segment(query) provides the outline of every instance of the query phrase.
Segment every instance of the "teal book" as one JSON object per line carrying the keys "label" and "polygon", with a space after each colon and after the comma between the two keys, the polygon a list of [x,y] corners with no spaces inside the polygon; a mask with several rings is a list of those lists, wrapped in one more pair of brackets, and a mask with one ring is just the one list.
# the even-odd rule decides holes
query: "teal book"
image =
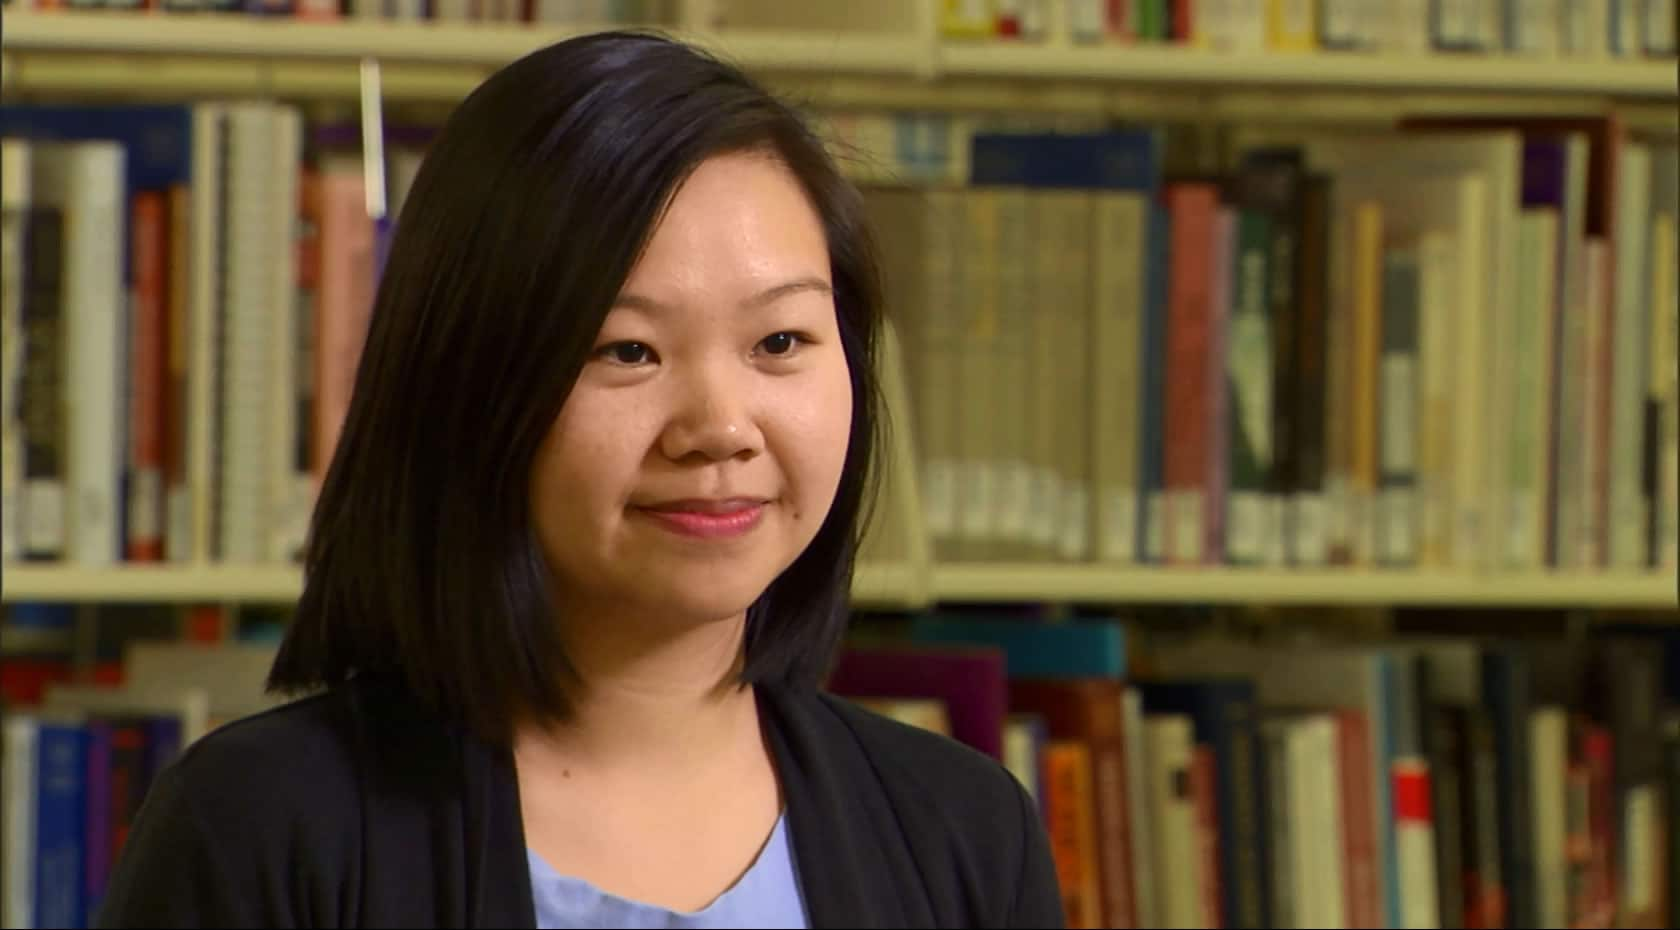
{"label": "teal book", "polygon": [[1004,654],[1007,675],[1012,678],[1063,679],[1084,678],[1124,678],[1126,670],[1125,629],[1115,621],[1078,620],[1046,622],[1022,618],[992,619],[949,614],[933,614],[913,619],[909,635],[913,641],[930,644],[968,644],[998,647]]}

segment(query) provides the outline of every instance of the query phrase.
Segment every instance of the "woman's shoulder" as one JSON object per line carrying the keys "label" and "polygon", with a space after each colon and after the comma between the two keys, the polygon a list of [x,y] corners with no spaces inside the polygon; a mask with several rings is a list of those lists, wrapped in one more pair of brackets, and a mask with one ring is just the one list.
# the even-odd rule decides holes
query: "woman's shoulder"
{"label": "woman's shoulder", "polygon": [[812,691],[797,699],[807,705],[806,725],[823,730],[820,736],[833,750],[855,752],[879,780],[884,790],[921,810],[949,822],[962,823],[972,816],[979,816],[981,823],[997,824],[998,812],[1021,807],[1025,790],[1001,762],[951,737],[892,719],[854,701],[823,691]]}
{"label": "woman's shoulder", "polygon": [[314,792],[353,773],[353,729],[346,690],[341,688],[292,699],[260,712],[221,723],[187,747],[168,769],[179,784],[194,789],[196,797],[209,797],[201,793],[228,789],[278,800],[296,788],[309,787]]}

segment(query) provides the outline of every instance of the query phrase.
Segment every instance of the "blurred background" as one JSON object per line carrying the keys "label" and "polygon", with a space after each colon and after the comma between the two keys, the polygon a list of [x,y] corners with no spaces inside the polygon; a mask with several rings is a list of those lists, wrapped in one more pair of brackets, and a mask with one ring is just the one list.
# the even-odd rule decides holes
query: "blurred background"
{"label": "blurred background", "polygon": [[303,579],[297,562],[315,492],[347,406],[383,251],[431,135],[459,100],[496,68],[557,39],[615,26],[658,26],[731,58],[802,108],[864,192],[884,253],[891,333],[881,360],[891,427],[884,486],[855,583],[855,626],[829,687],[997,757],[1033,792],[1049,829],[1071,927],[1680,927],[1680,553],[1675,0],[507,0],[7,0],[0,15],[0,450],[0,602],[0,919],[7,928],[84,926],[153,776],[207,730],[273,705],[260,686]]}

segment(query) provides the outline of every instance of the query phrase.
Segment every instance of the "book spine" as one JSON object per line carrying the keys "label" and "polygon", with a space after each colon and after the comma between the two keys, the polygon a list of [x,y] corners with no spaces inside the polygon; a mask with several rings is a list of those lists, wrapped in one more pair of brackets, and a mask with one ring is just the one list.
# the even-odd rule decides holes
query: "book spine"
{"label": "book spine", "polygon": [[87,767],[86,731],[78,724],[41,723],[37,736],[37,800],[34,868],[35,906],[33,927],[84,927],[85,878],[83,874]]}
{"label": "book spine", "polygon": [[[1077,427],[1076,411],[1088,406],[1091,360],[1087,354],[1072,352],[1064,357],[1058,389],[1061,421],[1070,425],[1060,431],[1061,476],[1063,489],[1058,554],[1065,561],[1087,561],[1092,553],[1092,509],[1094,502],[1091,468],[1091,438]],[[1056,235],[1048,236],[1058,293],[1062,295],[1059,310],[1063,346],[1089,346],[1093,308],[1092,204],[1087,193],[1059,192],[1053,196],[1051,214]]]}
{"label": "book spine", "polygon": [[1636,570],[1647,565],[1651,503],[1645,494],[1641,473],[1644,430],[1644,388],[1649,354],[1641,343],[1650,334],[1646,315],[1650,307],[1647,289],[1650,283],[1647,246],[1650,232],[1652,164],[1648,148],[1631,143],[1624,145],[1618,172],[1617,208],[1611,356],[1607,453],[1607,566],[1616,570]]}
{"label": "book spine", "polygon": [[1218,807],[1216,794],[1217,764],[1212,748],[1204,744],[1194,746],[1190,770],[1195,822],[1197,881],[1200,903],[1200,919],[1197,925],[1213,930],[1226,926],[1222,915],[1223,885],[1227,878],[1221,874],[1219,850],[1220,842]]}
{"label": "book spine", "polygon": [[1391,249],[1385,256],[1382,301],[1382,355],[1378,403],[1380,484],[1377,512],[1377,562],[1392,567],[1410,566],[1417,561],[1417,454],[1418,440],[1419,276],[1417,252]]}
{"label": "book spine", "polygon": [[30,158],[28,141],[16,139],[0,139],[0,342],[0,443],[0,561],[13,562],[23,555],[22,528],[23,452],[24,433],[18,399],[25,359],[23,353],[24,333],[23,310],[26,281],[26,228],[29,205]]}
{"label": "book spine", "polygon": [[1166,336],[1166,363],[1174,375],[1165,385],[1164,479],[1167,501],[1165,506],[1167,561],[1179,565],[1194,565],[1202,561],[1203,519],[1207,438],[1206,394],[1212,269],[1218,203],[1216,190],[1210,185],[1177,182],[1167,189],[1172,213],[1172,284]]}
{"label": "book spine", "polygon": [[1294,400],[1297,429],[1295,486],[1290,517],[1292,563],[1303,568],[1327,564],[1329,544],[1326,491],[1327,469],[1327,369],[1331,362],[1328,349],[1327,326],[1329,309],[1328,280],[1330,256],[1330,180],[1324,176],[1308,176],[1303,185],[1300,244],[1298,255],[1300,288],[1295,329],[1297,391]]}
{"label": "book spine", "polygon": [[1340,805],[1341,841],[1346,861],[1344,891],[1349,928],[1376,928],[1384,926],[1381,914],[1382,892],[1377,873],[1376,832],[1372,817],[1374,784],[1369,745],[1370,737],[1363,712],[1344,708],[1336,714],[1337,738],[1337,764],[1341,785]]}
{"label": "book spine", "polygon": [[1169,203],[1152,204],[1150,215],[1148,291],[1139,350],[1142,354],[1143,387],[1142,402],[1142,441],[1139,448],[1140,508],[1141,512],[1139,550],[1145,562],[1158,565],[1166,560],[1166,487],[1165,482],[1166,362],[1173,256],[1173,219]]}
{"label": "book spine", "polygon": [[1141,340],[1145,273],[1145,203],[1138,194],[1107,193],[1098,198],[1096,210],[1097,254],[1108,257],[1094,266],[1097,277],[1094,323],[1090,436],[1094,445],[1094,477],[1100,502],[1096,535],[1100,561],[1127,564],[1138,561],[1139,523],[1139,459],[1142,373],[1141,358],[1135,348]]}
{"label": "book spine", "polygon": [[1418,564],[1439,569],[1450,564],[1454,522],[1452,466],[1453,415],[1457,399],[1454,393],[1454,332],[1458,324],[1452,313],[1455,269],[1454,240],[1450,235],[1427,231],[1418,240],[1419,409],[1417,426],[1419,430],[1416,475],[1418,510]]}
{"label": "book spine", "polygon": [[1558,229],[1557,211],[1547,208],[1525,208],[1519,222],[1519,291],[1513,341],[1516,380],[1513,403],[1503,565],[1516,570],[1540,570],[1544,565],[1544,513],[1550,479],[1546,446],[1551,433],[1551,416],[1545,398],[1551,396],[1550,374],[1554,367],[1551,337],[1556,321],[1555,261]]}
{"label": "book spine", "polygon": [[[956,315],[962,296],[958,257],[958,240],[963,194],[952,190],[936,190],[926,193],[927,224],[924,282],[916,323],[917,340],[923,349],[923,363],[913,375],[918,402],[917,419],[921,436],[924,513],[935,557],[945,558],[953,553],[957,522],[957,410],[959,363],[961,352]],[[318,408],[327,402],[324,384],[318,396]]]}
{"label": "book spine", "polygon": [[1227,433],[1230,456],[1227,508],[1226,561],[1235,565],[1257,565],[1265,561],[1274,531],[1270,524],[1275,449],[1272,442],[1275,427],[1271,306],[1269,299],[1269,250],[1272,234],[1270,219],[1250,205],[1239,212],[1233,299],[1227,329],[1225,362],[1228,399]]}
{"label": "book spine", "polygon": [[132,257],[134,293],[130,366],[130,434],[126,558],[131,561],[159,561],[164,556],[164,429],[167,369],[168,321],[169,227],[167,195],[160,191],[143,191],[132,194]]}
{"label": "book spine", "polygon": [[1047,829],[1069,928],[1094,928],[1102,925],[1098,880],[1094,801],[1089,750],[1084,743],[1051,739],[1044,747],[1045,788],[1049,811]]}
{"label": "book spine", "polygon": [[26,559],[55,560],[66,554],[66,449],[64,393],[68,384],[65,341],[67,337],[63,300],[63,211],[61,205],[37,201],[28,211],[25,226],[26,257],[25,288],[21,313],[24,339],[19,404],[23,441],[21,546]]}
{"label": "book spine", "polygon": [[[1032,357],[1033,283],[1027,258],[1030,254],[1029,203],[1026,191],[1020,188],[998,190],[996,271],[998,311],[997,365],[992,376],[1005,388],[997,393],[997,404],[990,412],[995,445],[996,492],[993,503],[996,544],[1001,555],[1019,557],[1031,552],[1031,523],[1034,483],[1030,438],[1033,415],[1027,388],[1033,381]],[[1082,396],[1076,409],[1089,408]]]}
{"label": "book spine", "polygon": [[1216,214],[1212,252],[1213,274],[1207,306],[1204,373],[1206,378],[1201,396],[1204,437],[1202,456],[1201,505],[1201,549],[1198,559],[1205,564],[1220,564],[1226,560],[1226,523],[1230,462],[1230,388],[1227,372],[1229,325],[1237,273],[1237,211],[1223,203]]}
{"label": "book spine", "polygon": [[1381,204],[1363,201],[1355,209],[1353,220],[1354,243],[1352,277],[1353,316],[1350,321],[1348,370],[1350,377],[1347,417],[1342,421],[1351,427],[1347,461],[1347,532],[1348,558],[1351,564],[1368,566],[1375,563],[1375,506],[1379,477],[1379,403],[1382,360],[1383,278],[1383,218]]}

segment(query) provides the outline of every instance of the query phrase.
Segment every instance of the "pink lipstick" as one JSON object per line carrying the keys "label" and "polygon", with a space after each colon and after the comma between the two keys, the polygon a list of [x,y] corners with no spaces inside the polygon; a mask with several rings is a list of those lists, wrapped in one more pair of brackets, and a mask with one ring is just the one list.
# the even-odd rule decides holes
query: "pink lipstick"
{"label": "pink lipstick", "polygon": [[758,499],[736,498],[725,500],[684,500],[668,502],[642,509],[665,528],[681,535],[705,539],[721,539],[741,536],[753,529],[762,517],[765,503]]}

